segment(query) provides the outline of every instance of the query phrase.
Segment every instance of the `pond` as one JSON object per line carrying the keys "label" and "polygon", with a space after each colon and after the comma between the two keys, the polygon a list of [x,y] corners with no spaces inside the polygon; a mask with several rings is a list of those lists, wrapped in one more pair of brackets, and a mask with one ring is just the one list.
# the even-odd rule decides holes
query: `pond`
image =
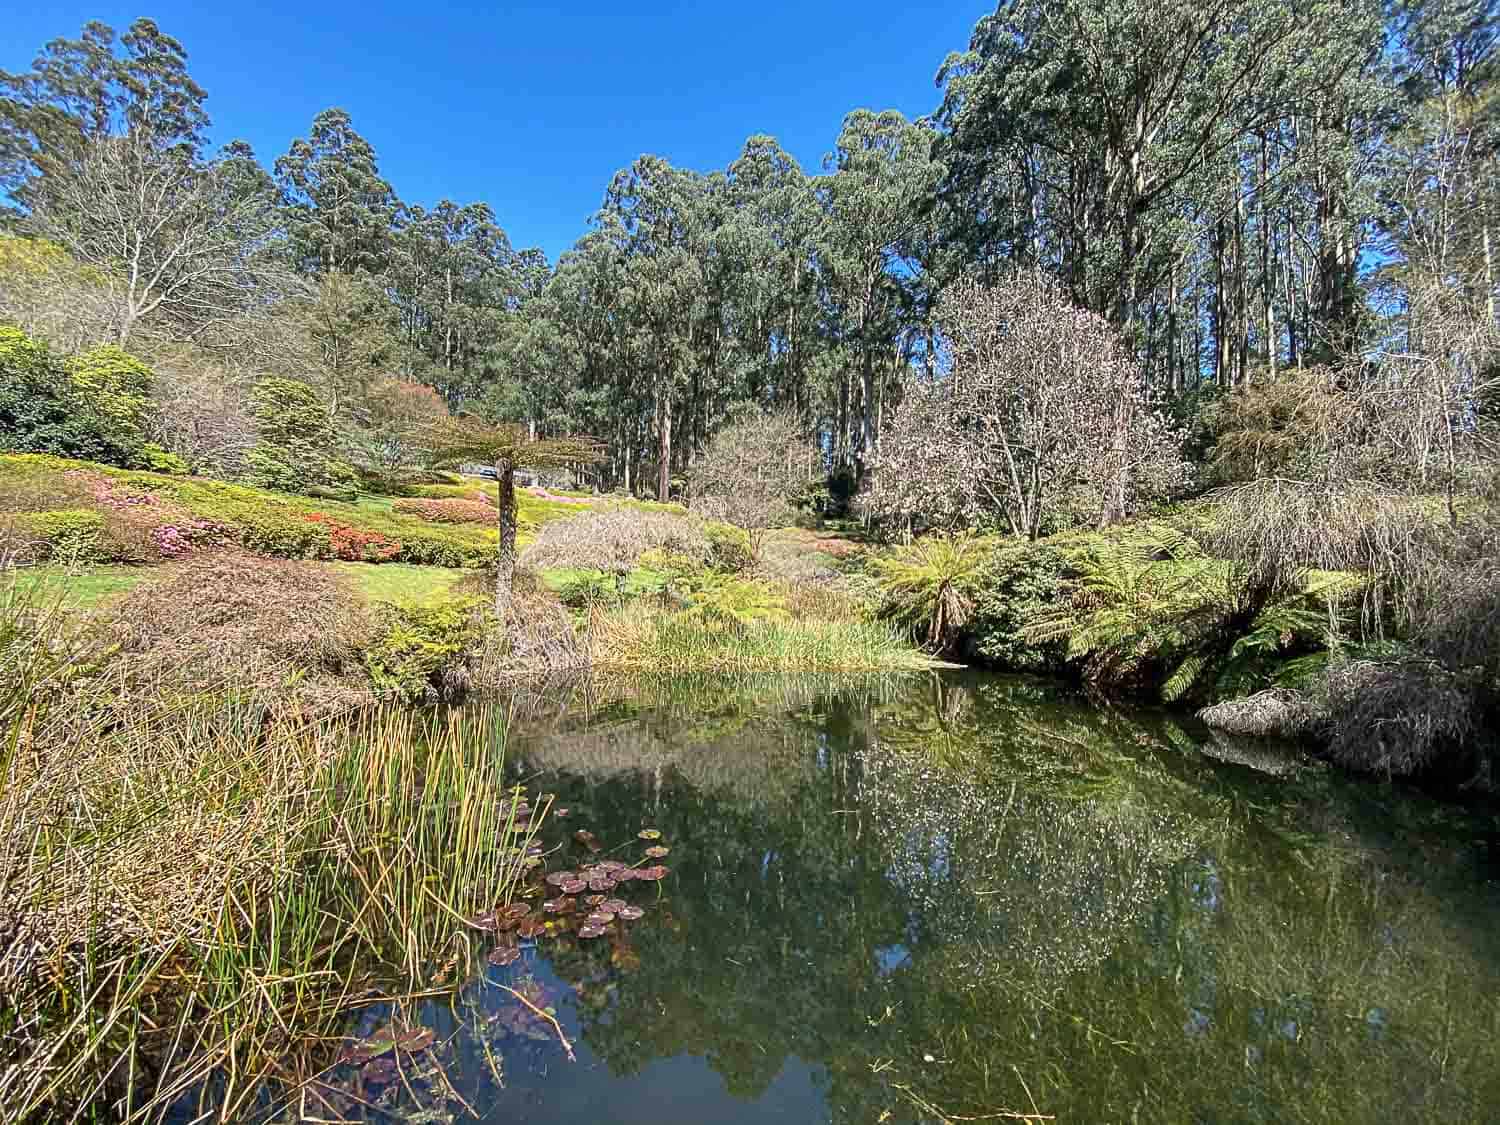
{"label": "pond", "polygon": [[1493,1121],[1500,1117],[1500,890],[1494,818],[1330,771],[1289,749],[1217,739],[1178,717],[1092,708],[1049,684],[948,672],[898,678],[556,684],[515,701],[506,767],[539,807],[552,794],[528,922],[500,919],[483,970],[407,1007],[409,1049],[378,1055],[391,1006],[368,1007],[348,1029],[352,1046],[299,1112],[374,1121],[607,1122],[891,1122],[1052,1119],[1073,1122]]}

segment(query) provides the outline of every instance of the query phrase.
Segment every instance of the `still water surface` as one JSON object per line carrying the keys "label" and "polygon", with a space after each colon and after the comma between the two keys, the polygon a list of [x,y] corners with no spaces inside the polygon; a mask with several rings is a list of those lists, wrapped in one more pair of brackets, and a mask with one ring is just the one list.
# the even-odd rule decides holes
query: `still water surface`
{"label": "still water surface", "polygon": [[[933,1122],[1007,1113],[1076,1122],[1500,1122],[1500,904],[1494,819],[1332,772],[1270,747],[1219,740],[1177,718],[1096,709],[1031,680],[947,674],[873,680],[792,679],[558,686],[521,700],[509,734],[508,769],[568,812],[544,831],[549,871],[670,848],[665,879],[622,883],[611,893],[645,912],[601,937],[520,940],[517,960],[485,970],[421,1012],[437,1043],[401,1082],[344,1074],[361,1091],[365,1119],[544,1123]],[[570,1062],[558,1033],[516,995],[554,1012],[577,1057]],[[368,1034],[387,1014],[375,1008],[349,1031]],[[572,838],[579,829],[594,835],[597,854]]]}

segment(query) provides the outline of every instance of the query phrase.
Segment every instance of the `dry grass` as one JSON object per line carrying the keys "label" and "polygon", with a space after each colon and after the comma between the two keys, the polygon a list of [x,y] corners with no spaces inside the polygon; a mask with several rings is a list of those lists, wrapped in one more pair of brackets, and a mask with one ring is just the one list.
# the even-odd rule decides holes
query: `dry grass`
{"label": "dry grass", "polygon": [[1479,719],[1473,687],[1461,677],[1433,660],[1411,659],[1391,662],[1349,661],[1330,668],[1327,682],[1329,737],[1328,754],[1337,763],[1351,769],[1393,776],[1414,775],[1432,764],[1442,755],[1461,749],[1475,733]]}
{"label": "dry grass", "polygon": [[1310,732],[1318,722],[1318,711],[1305,697],[1296,692],[1273,688],[1245,698],[1226,701],[1200,710],[1197,717],[1213,729],[1231,734],[1264,737],[1298,738]]}

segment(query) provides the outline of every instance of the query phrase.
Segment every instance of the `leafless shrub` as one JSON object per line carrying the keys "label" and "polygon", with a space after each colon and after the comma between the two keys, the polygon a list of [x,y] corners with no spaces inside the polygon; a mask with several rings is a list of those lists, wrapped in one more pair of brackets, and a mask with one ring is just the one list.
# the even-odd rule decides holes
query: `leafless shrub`
{"label": "leafless shrub", "polygon": [[545,525],[537,539],[521,553],[520,564],[533,569],[560,568],[590,569],[621,575],[629,572],[641,555],[649,550],[660,549],[705,562],[712,556],[709,541],[695,519],[667,512],[641,510],[622,506],[584,514]]}
{"label": "leafless shrub", "polygon": [[821,457],[817,447],[807,437],[798,418],[791,411],[763,412],[753,407],[739,414],[715,436],[689,471],[689,486],[694,510],[710,518],[728,521],[750,533],[753,554],[758,555],[767,530],[791,524],[797,512],[795,501],[808,488],[820,469]]}
{"label": "leafless shrub", "polygon": [[969,280],[953,287],[942,301],[941,324],[954,352],[951,376],[939,381],[910,380],[882,444],[867,507],[877,516],[904,518],[917,513],[943,524],[999,518],[1016,534],[1036,538],[1049,514],[1069,499],[1091,505],[1093,519],[1106,523],[1123,517],[1138,497],[1171,491],[1184,475],[1177,437],[1148,402],[1143,374],[1133,355],[1102,317],[1073,305],[1055,285],[1028,272],[996,288]]}
{"label": "leafless shrub", "polygon": [[[488,688],[511,683],[516,676],[581,669],[588,667],[589,655],[586,639],[580,636],[571,614],[544,585],[534,571],[520,568],[516,574],[509,630],[491,630],[482,645],[464,662],[473,687]],[[494,575],[481,569],[465,576],[455,587],[455,593],[482,598],[493,588]]]}
{"label": "leafless shrub", "polygon": [[1472,686],[1451,670],[1432,660],[1411,659],[1392,662],[1350,661],[1331,667],[1327,680],[1327,706],[1330,735],[1328,753],[1334,761],[1349,768],[1396,777],[1416,773],[1436,760],[1442,753],[1460,746],[1476,731],[1476,701]]}

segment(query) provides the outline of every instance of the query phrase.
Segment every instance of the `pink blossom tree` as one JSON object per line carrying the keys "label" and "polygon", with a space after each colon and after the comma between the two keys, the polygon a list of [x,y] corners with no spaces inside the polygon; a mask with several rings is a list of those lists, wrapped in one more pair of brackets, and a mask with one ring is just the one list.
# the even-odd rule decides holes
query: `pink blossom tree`
{"label": "pink blossom tree", "polygon": [[938,321],[952,361],[947,373],[934,379],[910,378],[880,446],[878,464],[866,502],[875,515],[900,518],[918,517],[948,526],[1000,520],[1017,536],[1039,537],[1046,517],[1061,507],[1103,525],[1122,519],[1141,496],[1165,493],[1182,480],[1184,470],[1177,436],[1150,403],[1139,363],[1103,317],[1073,305],[1048,279],[1026,273],[994,288],[969,279],[954,286],[941,302]]}

